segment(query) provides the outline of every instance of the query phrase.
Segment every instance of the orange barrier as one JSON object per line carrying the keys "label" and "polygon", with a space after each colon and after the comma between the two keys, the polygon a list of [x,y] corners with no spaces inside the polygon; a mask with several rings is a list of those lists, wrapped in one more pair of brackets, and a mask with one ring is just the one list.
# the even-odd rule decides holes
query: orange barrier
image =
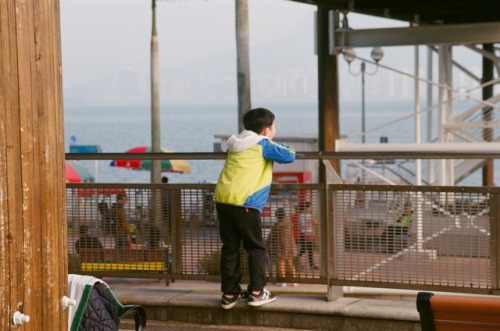
{"label": "orange barrier", "polygon": [[500,330],[500,299],[456,296],[441,296],[426,292],[419,292],[417,298],[417,309],[420,315],[422,331],[475,331]]}

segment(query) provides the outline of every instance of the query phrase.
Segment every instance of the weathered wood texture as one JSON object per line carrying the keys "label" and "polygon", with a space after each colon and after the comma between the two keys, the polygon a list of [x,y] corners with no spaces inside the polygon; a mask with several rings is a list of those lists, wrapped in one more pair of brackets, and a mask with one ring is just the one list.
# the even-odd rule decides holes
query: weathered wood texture
{"label": "weathered wood texture", "polygon": [[23,330],[67,330],[67,314],[61,306],[61,298],[67,293],[67,244],[65,199],[63,125],[60,29],[60,9],[58,0],[9,0],[0,2],[0,308],[0,330],[20,329],[12,324],[13,313],[17,310],[30,316],[30,321],[23,325]]}
{"label": "weathered wood texture", "polygon": [[[340,138],[339,113],[339,97],[338,74],[337,56],[330,54],[329,43],[329,32],[331,28],[331,9],[319,6],[317,13],[317,33],[316,40],[318,59],[318,114],[319,121],[318,125],[319,131],[319,150],[327,152],[335,151],[335,141]],[[335,170],[340,174],[340,165],[339,160],[329,160]],[[320,181],[324,183],[326,174],[321,165],[320,170]]]}

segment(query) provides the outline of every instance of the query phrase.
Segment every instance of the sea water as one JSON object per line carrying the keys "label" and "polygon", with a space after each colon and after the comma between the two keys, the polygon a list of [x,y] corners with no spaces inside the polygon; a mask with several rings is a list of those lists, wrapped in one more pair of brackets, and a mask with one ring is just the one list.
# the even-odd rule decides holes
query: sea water
{"label": "sea water", "polygon": [[[86,106],[74,107],[69,106],[64,109],[66,151],[69,151],[70,137],[74,139],[73,143],[80,145],[99,145],[104,153],[120,153],[136,146],[151,144],[151,110],[149,106],[109,106],[95,107]],[[161,122],[161,146],[177,152],[213,152],[216,134],[232,134],[237,132],[237,107],[229,104],[211,105],[170,105],[162,106],[160,114]],[[414,111],[411,101],[390,102],[374,102],[365,104],[365,114],[366,142],[379,142],[381,137],[385,137],[391,142],[415,142],[414,120],[410,116]],[[253,105],[266,107],[275,113],[278,134],[295,135],[318,135],[318,106],[312,103]],[[134,171],[110,166],[111,159],[100,161],[81,161],[91,172],[95,172],[98,182],[107,183],[145,183],[150,181],[150,171]],[[223,164],[222,160],[189,160],[191,172],[186,174],[166,173],[172,183],[195,183],[216,181]],[[362,111],[360,102],[341,103],[340,126],[340,135],[350,137],[351,142],[361,142]],[[385,127],[379,128],[385,124],[398,118],[403,119]]]}

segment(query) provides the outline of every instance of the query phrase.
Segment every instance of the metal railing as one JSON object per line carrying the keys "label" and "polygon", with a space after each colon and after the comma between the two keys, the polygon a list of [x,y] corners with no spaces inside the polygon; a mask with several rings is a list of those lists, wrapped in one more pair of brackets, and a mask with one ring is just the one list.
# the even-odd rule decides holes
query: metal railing
{"label": "metal railing", "polygon": [[[344,184],[338,180],[324,184],[273,184],[271,196],[262,215],[263,231],[269,253],[268,274],[270,282],[305,283],[326,284],[330,290],[340,286],[355,286],[464,292],[487,294],[499,293],[498,230],[500,187],[445,187],[433,186]],[[68,246],[70,271],[97,276],[160,278],[167,279],[219,280],[220,243],[213,193],[215,184],[67,184]],[[401,153],[370,154],[342,153],[304,153],[300,158],[321,159],[349,157],[353,159],[372,158],[402,158]],[[293,270],[285,273],[277,266],[285,236],[294,239]],[[124,244],[117,237],[117,199],[120,195],[128,197],[122,207],[131,239]],[[298,211],[305,201],[312,205],[311,236],[300,236]],[[84,248],[77,253],[76,247],[80,229],[99,240],[101,248]],[[471,155],[452,153],[438,156],[446,158],[458,157],[463,158],[493,158],[497,154],[481,152]],[[275,229],[280,208],[284,211],[285,221],[292,224],[291,230]],[[432,159],[436,156],[404,153],[404,158]],[[244,251],[240,262],[244,271],[248,268]],[[207,159],[207,154],[194,159]],[[103,210],[104,205],[108,207],[107,215]],[[176,157],[187,157],[182,153]]]}
{"label": "metal railing", "polygon": [[[218,280],[221,243],[218,234],[218,223],[213,196],[215,184],[67,184],[68,243],[70,259],[70,271],[97,276],[131,277]],[[320,195],[324,195],[324,185],[314,184],[273,185],[269,200],[262,214],[263,233],[268,250],[268,273],[271,280],[279,280],[278,260],[284,236],[293,239],[293,252],[300,253],[300,247],[308,249],[300,255],[293,254],[295,273],[282,276],[291,282],[326,283],[326,278],[322,277],[319,268],[321,264],[319,233],[320,217]],[[299,236],[297,208],[306,201],[311,204],[314,218],[318,220],[310,230],[314,235],[306,245]],[[286,231],[278,230],[278,210],[283,211],[286,219],[292,226]],[[124,236],[119,223],[124,221],[131,239],[124,244],[120,243],[118,238]],[[249,266],[242,250],[242,267],[245,271]],[[86,235],[88,244],[83,246],[81,237]]]}
{"label": "metal railing", "polygon": [[333,244],[333,253],[328,261],[330,285],[347,285],[483,293],[498,292],[498,250],[497,235],[498,206],[500,188],[442,187],[331,185],[330,188],[333,212],[333,228],[330,239]]}
{"label": "metal railing", "polygon": [[[271,197],[262,215],[263,229],[269,253],[268,273],[270,280],[297,283],[317,283],[338,286],[344,285],[484,293],[498,292],[499,285],[497,225],[500,188],[434,187],[321,184],[273,184]],[[218,235],[217,220],[213,198],[214,184],[133,184],[129,185],[83,184],[67,184],[68,244],[70,257],[70,272],[86,273],[98,276],[219,280],[220,243]],[[276,266],[285,236],[294,238],[295,249],[294,260],[295,272],[281,274]],[[311,202],[313,219],[311,237],[308,242],[293,230],[293,224],[298,225],[298,208],[305,202]],[[123,206],[131,239],[129,243],[120,246],[117,241],[116,201],[119,195],[125,195],[128,199]],[[76,248],[81,226],[92,236],[98,238],[102,247],[82,255]],[[278,222],[276,217],[279,207],[284,210],[286,221],[292,223],[291,232],[272,230]],[[99,208],[107,204],[111,212],[107,215]],[[242,251],[242,269],[248,268]]]}

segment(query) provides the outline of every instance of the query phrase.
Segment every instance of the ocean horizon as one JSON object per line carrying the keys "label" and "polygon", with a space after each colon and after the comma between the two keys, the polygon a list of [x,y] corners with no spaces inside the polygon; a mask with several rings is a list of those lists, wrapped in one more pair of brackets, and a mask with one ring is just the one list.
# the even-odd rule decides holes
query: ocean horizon
{"label": "ocean horizon", "polygon": [[[137,146],[151,144],[151,113],[150,106],[66,106],[65,111],[65,149],[68,153],[72,136],[77,140],[72,143],[79,145],[100,145],[102,152],[109,153],[120,153]],[[237,106],[230,104],[188,105],[163,105],[160,111],[162,147],[178,152],[214,152],[215,135],[228,135],[237,133]],[[411,115],[413,111],[413,101],[378,101],[366,103],[365,112],[366,142],[379,142],[381,137],[385,137],[391,142],[413,142],[415,139],[413,119],[409,118],[373,132],[371,130],[395,119]],[[317,103],[278,103],[252,106],[269,108],[276,116],[277,135],[318,135],[318,120]],[[223,165],[222,160],[189,160],[191,172],[186,174],[164,173],[172,183],[192,183],[215,182]],[[97,161],[96,180],[102,183],[146,183],[150,181],[150,171],[137,171],[111,167],[110,160]],[[341,103],[340,130],[342,136],[355,136],[352,142],[360,142],[361,122],[361,102],[356,102]],[[78,161],[93,173],[96,161]]]}

